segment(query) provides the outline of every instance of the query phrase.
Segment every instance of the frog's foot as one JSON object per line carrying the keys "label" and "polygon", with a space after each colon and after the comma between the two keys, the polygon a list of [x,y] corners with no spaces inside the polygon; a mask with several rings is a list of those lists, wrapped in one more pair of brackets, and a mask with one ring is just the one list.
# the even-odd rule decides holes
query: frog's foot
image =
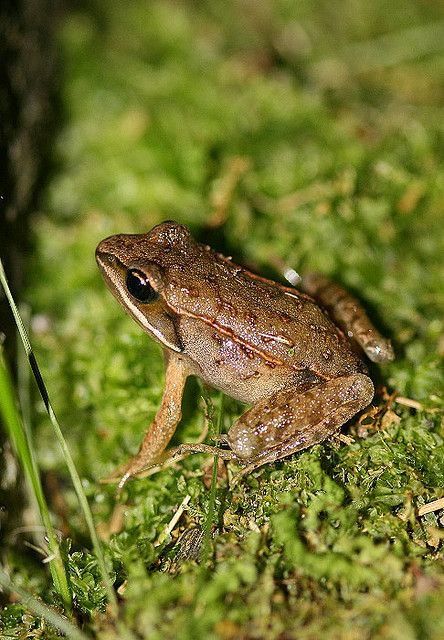
{"label": "frog's foot", "polygon": [[[200,443],[185,443],[169,450],[164,453],[159,461],[161,465],[172,462],[174,462],[187,456],[194,453],[204,453],[219,457],[223,460],[233,460],[240,462],[235,453],[230,450],[224,449],[217,447]],[[226,438],[220,437],[221,441],[224,442]]]}
{"label": "frog's foot", "polygon": [[125,463],[116,468],[110,475],[102,479],[101,482],[104,483],[117,484],[117,493],[119,494],[127,482],[131,479],[162,463],[164,454],[157,454],[155,457],[146,455],[142,448],[137,454]]}
{"label": "frog's foot", "polygon": [[255,405],[240,417],[229,431],[228,440],[231,448],[244,465],[233,479],[233,485],[243,476],[265,464],[276,461],[325,440],[338,432],[341,426],[371,402],[374,392],[373,384],[370,378],[362,374],[355,374],[337,378],[315,386],[299,395],[292,390],[281,390],[269,398]]}
{"label": "frog's foot", "polygon": [[377,363],[389,362],[394,359],[394,351],[390,341],[382,336],[369,319],[364,309],[357,299],[352,296],[347,290],[323,275],[314,273],[308,273],[302,279],[302,289],[312,296],[320,303],[322,307],[326,308],[335,321],[364,351],[370,360]]}
{"label": "frog's foot", "polygon": [[186,443],[170,449],[164,452],[154,460],[148,461],[139,453],[128,462],[120,466],[116,469],[108,476],[100,481],[103,483],[118,483],[117,491],[120,492],[128,480],[132,477],[137,476],[152,469],[154,471],[160,470],[165,464],[171,464],[184,458],[193,453],[204,453],[219,457],[224,460],[238,460],[236,455],[232,451],[200,443]]}
{"label": "frog's foot", "polygon": [[112,484],[117,484],[117,492],[120,493],[126,483],[130,478],[135,476],[151,466],[145,463],[141,464],[136,455],[129,461],[119,466],[109,475],[101,479],[101,483]]}

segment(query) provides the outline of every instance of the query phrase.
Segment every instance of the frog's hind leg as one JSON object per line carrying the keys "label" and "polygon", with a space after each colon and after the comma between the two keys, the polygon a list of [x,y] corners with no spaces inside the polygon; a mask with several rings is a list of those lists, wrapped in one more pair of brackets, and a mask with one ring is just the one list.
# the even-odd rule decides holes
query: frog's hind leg
{"label": "frog's hind leg", "polygon": [[235,455],[245,464],[239,475],[245,475],[258,467],[285,457],[318,443],[335,434],[341,426],[371,402],[374,392],[373,384],[370,378],[363,374],[358,373],[352,375],[339,377],[315,386],[304,392],[297,394],[293,389],[280,391],[269,398],[258,403],[242,415],[232,426],[228,435],[228,442]]}
{"label": "frog's hind leg", "polygon": [[310,273],[303,276],[301,285],[302,289],[312,296],[328,311],[335,322],[352,338],[356,341],[372,362],[386,362],[394,359],[394,353],[391,343],[380,334],[372,324],[360,303],[342,287],[321,274]]}

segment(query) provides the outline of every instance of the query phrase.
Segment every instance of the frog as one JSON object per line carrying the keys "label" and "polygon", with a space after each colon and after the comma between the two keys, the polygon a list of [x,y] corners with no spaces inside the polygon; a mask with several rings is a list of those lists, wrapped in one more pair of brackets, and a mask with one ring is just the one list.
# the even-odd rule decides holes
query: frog
{"label": "frog", "polygon": [[[122,487],[127,480],[167,460],[186,453],[206,452],[237,463],[243,475],[338,435],[342,426],[371,404],[375,392],[365,356],[377,364],[393,360],[394,352],[390,341],[382,336],[371,322],[359,301],[343,287],[320,273],[306,273],[295,288],[258,275],[193,238],[187,226],[173,221],[164,221],[146,233],[113,235],[101,241],[96,248],[96,260],[108,288],[124,309],[163,349],[166,364],[164,389],[160,406],[144,436],[137,454],[107,478]],[[206,384],[249,406],[231,426],[219,446],[189,443],[166,449],[181,419],[181,405],[186,381],[189,376],[197,376]]]}

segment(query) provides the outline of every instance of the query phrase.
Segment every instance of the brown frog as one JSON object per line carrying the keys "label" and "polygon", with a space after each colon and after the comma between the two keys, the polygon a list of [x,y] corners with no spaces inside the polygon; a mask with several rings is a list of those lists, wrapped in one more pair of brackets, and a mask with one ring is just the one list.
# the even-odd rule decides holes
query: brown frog
{"label": "brown frog", "polygon": [[[140,326],[163,346],[166,359],[166,379],[162,402],[137,454],[114,477],[122,487],[127,479],[173,455],[189,451],[207,451],[238,462],[244,473],[320,442],[338,432],[342,425],[370,403],[374,394],[374,387],[357,347],[361,347],[372,361],[382,362],[394,359],[391,344],[376,331],[358,302],[343,289],[323,276],[311,274],[302,279],[303,292],[258,276],[194,240],[185,226],[169,221],[158,225],[146,234],[111,236],[97,246],[96,257],[108,288]],[[226,438],[229,449],[218,449],[204,445],[183,445],[169,454],[165,450],[180,420],[183,389],[188,375],[194,375],[242,402],[253,405],[231,427]]]}

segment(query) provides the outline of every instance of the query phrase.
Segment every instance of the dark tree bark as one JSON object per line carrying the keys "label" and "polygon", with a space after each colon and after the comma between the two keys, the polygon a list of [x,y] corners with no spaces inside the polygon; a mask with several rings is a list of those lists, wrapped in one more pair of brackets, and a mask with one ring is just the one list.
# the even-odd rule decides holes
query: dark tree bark
{"label": "dark tree bark", "polygon": [[[7,268],[12,287],[18,292],[22,283],[26,253],[29,249],[30,218],[37,205],[40,191],[50,158],[50,150],[55,127],[55,101],[57,81],[54,30],[56,22],[56,4],[50,0],[3,0],[0,4],[0,231],[0,252]],[[3,332],[9,327],[8,320],[9,314],[2,308],[0,319],[0,328]]]}
{"label": "dark tree bark", "polygon": [[[0,254],[14,294],[18,299],[23,281],[26,259],[31,246],[31,225],[32,215],[37,206],[44,179],[47,174],[55,128],[57,74],[56,69],[56,48],[54,42],[54,31],[56,24],[56,5],[50,0],[1,0],[0,5]],[[14,468],[4,434],[0,431],[0,537],[7,535],[19,520],[24,503],[20,480],[21,473],[14,474]],[[7,303],[0,290],[0,339],[3,343],[10,367],[14,370],[15,352],[15,326]]]}

